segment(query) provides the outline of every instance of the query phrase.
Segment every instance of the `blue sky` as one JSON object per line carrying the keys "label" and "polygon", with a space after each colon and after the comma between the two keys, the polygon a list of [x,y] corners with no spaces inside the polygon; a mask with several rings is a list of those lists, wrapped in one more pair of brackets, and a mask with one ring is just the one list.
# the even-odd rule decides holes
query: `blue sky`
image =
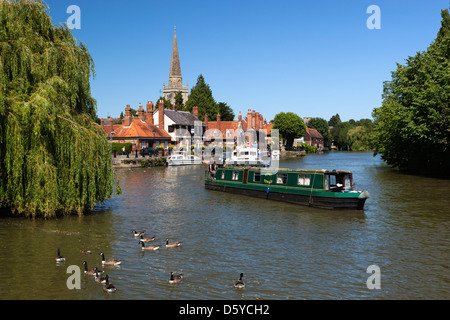
{"label": "blue sky", "polygon": [[[202,74],[211,88],[216,102],[227,102],[237,115],[240,110],[245,115],[248,109],[259,111],[269,122],[279,111],[292,112],[302,116],[329,118],[338,112],[342,120],[370,118],[373,108],[381,105],[383,81],[390,80],[392,71],[409,56],[426,49],[435,38],[440,26],[440,11],[450,7],[448,0],[417,1],[413,0],[344,0],[336,1],[320,0],[296,1],[210,0],[172,1],[137,0],[129,1],[83,0],[46,0],[54,23],[65,23],[72,14],[66,12],[69,5],[77,5],[81,10],[81,29],[72,31],[75,37],[86,44],[95,62],[96,76],[91,82],[92,95],[97,101],[98,117],[118,116],[128,103],[134,108],[149,101],[155,102],[162,94],[162,85],[168,81],[174,26],[176,26],[183,82],[191,88],[195,85],[198,75]],[[370,5],[377,5],[381,12],[381,29],[367,29],[366,22],[371,15],[365,12]]]}

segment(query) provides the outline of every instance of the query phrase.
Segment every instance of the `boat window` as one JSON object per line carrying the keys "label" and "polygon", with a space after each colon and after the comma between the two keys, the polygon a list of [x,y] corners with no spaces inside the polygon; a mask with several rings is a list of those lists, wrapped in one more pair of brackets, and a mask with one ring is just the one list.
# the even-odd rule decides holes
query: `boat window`
{"label": "boat window", "polygon": [[336,184],[336,175],[330,175],[330,186],[335,186]]}
{"label": "boat window", "polygon": [[336,175],[332,174],[326,174],[325,177],[325,190],[336,190],[336,182],[337,184],[336,178],[337,180]]}
{"label": "boat window", "polygon": [[309,186],[310,184],[310,175],[305,175],[299,174],[298,177],[298,185],[305,186]]}
{"label": "boat window", "polygon": [[261,176],[260,172],[255,172],[254,175],[254,182],[260,182],[261,180]]}
{"label": "boat window", "polygon": [[286,184],[287,180],[287,174],[277,174],[277,184]]}
{"label": "boat window", "polygon": [[233,171],[232,178],[232,180],[238,180],[239,172],[235,171]]}
{"label": "boat window", "polygon": [[351,182],[350,175],[346,174],[345,176],[344,174],[344,188],[346,189],[350,189],[351,187]]}
{"label": "boat window", "polygon": [[225,179],[225,171],[223,170],[221,175],[221,179]]}

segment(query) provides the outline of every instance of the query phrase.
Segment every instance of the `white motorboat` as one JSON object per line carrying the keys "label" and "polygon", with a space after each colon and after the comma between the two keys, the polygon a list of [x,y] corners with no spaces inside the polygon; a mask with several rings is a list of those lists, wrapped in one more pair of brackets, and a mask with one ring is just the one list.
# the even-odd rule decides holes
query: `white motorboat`
{"label": "white motorboat", "polygon": [[188,155],[186,151],[175,151],[167,158],[167,162],[169,166],[186,165],[193,165],[202,164],[202,161],[200,157],[193,155]]}
{"label": "white motorboat", "polygon": [[238,166],[242,165],[259,166],[270,166],[270,159],[264,159],[261,157],[261,153],[259,149],[255,148],[247,147],[238,148],[234,151],[232,156],[228,159],[226,159],[225,164],[228,166]]}

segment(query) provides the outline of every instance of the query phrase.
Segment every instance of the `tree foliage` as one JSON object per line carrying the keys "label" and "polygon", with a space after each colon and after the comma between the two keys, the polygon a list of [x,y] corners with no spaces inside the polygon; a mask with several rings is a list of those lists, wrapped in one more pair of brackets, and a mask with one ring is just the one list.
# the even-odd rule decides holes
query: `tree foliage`
{"label": "tree foliage", "polygon": [[181,91],[178,91],[175,96],[175,105],[177,108],[177,110],[183,110],[184,108],[184,106],[183,95]]}
{"label": "tree foliage", "polygon": [[217,104],[218,110],[219,114],[220,112],[221,117],[221,121],[233,121],[235,117],[235,115],[233,111],[230,106],[226,105],[228,104],[224,102],[220,102]]}
{"label": "tree foliage", "polygon": [[410,171],[421,172],[432,169],[446,175],[450,175],[450,150],[449,146],[450,138],[450,17],[447,9],[441,11],[442,19],[442,24],[436,39],[425,52],[419,52],[413,57],[408,58],[405,65],[397,64],[397,68],[392,74],[392,80],[384,82],[383,102],[381,107],[374,109],[375,128],[374,147],[375,154],[380,153],[382,157],[389,165]]}
{"label": "tree foliage", "polygon": [[[158,109],[160,101],[163,101],[164,105],[164,109],[172,109],[173,106],[170,100],[165,98],[165,97],[160,96],[157,100],[156,103],[155,108]],[[134,115],[132,114],[134,117],[137,113],[137,110],[136,113]]]}
{"label": "tree foliage", "polygon": [[95,123],[96,113],[96,102],[91,96],[89,78],[94,74],[94,64],[86,46],[74,38],[68,28],[64,26],[55,27],[46,12],[47,8],[41,0],[28,1],[22,0],[0,1],[0,207],[10,208],[13,213],[28,215],[41,215],[48,217],[61,213],[83,212],[112,195],[114,177],[111,165],[110,147],[101,126]]}
{"label": "tree foliage", "polygon": [[195,86],[191,88],[191,91],[189,95],[188,100],[186,103],[186,111],[192,112],[194,106],[198,107],[199,116],[199,120],[204,121],[204,116],[207,112],[209,119],[214,119],[218,112],[218,107],[213,97],[211,87],[206,83],[202,74],[200,74],[197,79],[197,82]]}
{"label": "tree foliage", "polygon": [[339,114],[337,113],[336,115],[332,116],[328,122],[329,127],[330,126],[334,126],[333,127],[337,125],[337,124],[341,122],[341,120]]}
{"label": "tree foliage", "polygon": [[306,127],[304,123],[302,118],[296,114],[292,112],[281,112],[276,114],[273,122],[273,128],[278,129],[280,134],[282,135],[283,139],[286,139],[286,146],[291,147],[295,138],[303,137],[306,131]]}

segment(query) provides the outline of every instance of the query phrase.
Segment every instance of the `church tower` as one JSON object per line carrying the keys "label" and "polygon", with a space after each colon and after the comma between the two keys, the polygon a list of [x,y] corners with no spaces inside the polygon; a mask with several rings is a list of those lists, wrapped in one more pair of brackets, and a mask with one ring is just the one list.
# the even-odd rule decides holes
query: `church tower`
{"label": "church tower", "polygon": [[164,82],[163,87],[163,97],[168,100],[170,100],[173,105],[175,105],[175,96],[178,91],[182,91],[183,101],[184,105],[187,101],[189,92],[188,85],[183,86],[178,48],[177,43],[176,30],[175,26],[173,44],[171,60],[168,86],[166,86]]}

